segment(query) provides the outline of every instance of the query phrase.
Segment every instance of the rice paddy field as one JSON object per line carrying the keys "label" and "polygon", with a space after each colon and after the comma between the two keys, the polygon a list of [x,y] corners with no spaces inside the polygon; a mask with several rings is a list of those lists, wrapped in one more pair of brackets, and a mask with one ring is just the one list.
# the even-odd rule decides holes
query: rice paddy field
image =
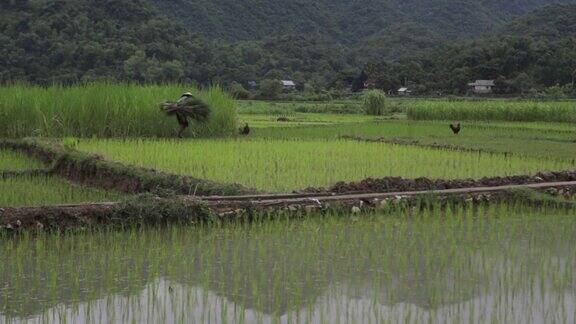
{"label": "rice paddy field", "polygon": [[53,176],[20,176],[16,177],[0,178],[0,206],[5,207],[32,206],[40,206],[73,203],[99,202],[106,201],[117,201],[121,199],[122,195],[113,191],[106,191],[95,188],[71,184],[63,179]]}
{"label": "rice paddy field", "polygon": [[521,122],[517,123],[501,122],[462,122],[462,130],[458,136],[454,136],[448,127],[450,121],[441,122],[435,121],[380,120],[352,124],[342,123],[312,127],[284,127],[280,130],[270,127],[259,128],[254,131],[253,137],[272,139],[324,139],[331,140],[346,137],[359,137],[370,140],[381,139],[402,144],[430,146],[445,146],[465,150],[473,150],[485,152],[495,152],[545,158],[556,158],[572,162],[576,156],[576,124],[552,123],[535,123]]}
{"label": "rice paddy field", "polygon": [[5,171],[18,171],[23,170],[38,169],[43,167],[42,163],[36,160],[29,157],[22,153],[10,150],[0,150],[0,172]]}
{"label": "rice paddy field", "polygon": [[[137,226],[119,230],[106,227],[68,232],[22,232],[17,235],[0,229],[0,292],[0,323],[459,323],[576,323],[576,210],[573,197],[561,204],[528,202],[519,198],[500,202],[446,204],[433,201],[417,208],[393,202],[366,213],[353,213],[348,209],[296,215],[276,214],[257,215],[249,221],[213,221],[192,225]],[[326,102],[291,102],[235,101],[218,87],[199,89],[184,85],[91,84],[73,87],[12,85],[0,87],[0,139],[35,136],[64,146],[64,154],[80,152],[100,155],[101,159],[224,183],[237,183],[265,192],[285,192],[386,176],[441,179],[478,178],[576,169],[576,106],[570,101],[388,99],[385,116],[366,116],[360,100],[342,100]],[[84,186],[54,174],[28,174],[30,170],[51,168],[19,152],[0,149],[0,218],[4,208],[139,199],[116,191]],[[213,112],[207,124],[192,124],[182,140],[174,138],[179,124],[159,111],[160,102],[177,99],[183,91],[190,91],[209,104]],[[237,129],[248,122],[251,134],[241,137]],[[462,132],[453,135],[449,123],[461,122]]]}
{"label": "rice paddy field", "polygon": [[0,263],[0,322],[44,322],[263,323],[569,323],[575,322],[576,286],[576,216],[574,211],[547,207],[535,208],[516,203],[485,205],[479,208],[463,207],[444,210],[433,208],[419,211],[401,209],[384,211],[359,217],[343,214],[317,215],[298,220],[282,219],[201,227],[146,228],[120,232],[99,231],[68,236],[44,235],[25,237],[19,239],[1,238],[0,258],[11,261]]}
{"label": "rice paddy field", "polygon": [[362,142],[347,140],[297,140],[244,139],[238,140],[198,140],[188,141],[154,140],[84,140],[79,143],[79,149],[87,152],[100,154],[107,159],[134,165],[229,183],[237,183],[269,191],[288,191],[310,187],[328,186],[340,181],[357,181],[369,177],[400,176],[410,178],[425,177],[443,179],[478,178],[490,176],[533,174],[539,171],[568,170],[575,168],[574,161],[519,156],[496,153],[464,152],[391,144]]}

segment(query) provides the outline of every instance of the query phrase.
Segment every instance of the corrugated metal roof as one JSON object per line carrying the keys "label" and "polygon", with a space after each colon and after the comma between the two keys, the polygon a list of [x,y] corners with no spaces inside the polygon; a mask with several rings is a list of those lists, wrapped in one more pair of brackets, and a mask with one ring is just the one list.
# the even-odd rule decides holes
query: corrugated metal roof
{"label": "corrugated metal roof", "polygon": [[473,83],[468,84],[471,86],[495,86],[495,81],[493,80],[477,80]]}
{"label": "corrugated metal roof", "polygon": [[295,86],[295,83],[291,80],[281,80],[282,85],[285,86]]}

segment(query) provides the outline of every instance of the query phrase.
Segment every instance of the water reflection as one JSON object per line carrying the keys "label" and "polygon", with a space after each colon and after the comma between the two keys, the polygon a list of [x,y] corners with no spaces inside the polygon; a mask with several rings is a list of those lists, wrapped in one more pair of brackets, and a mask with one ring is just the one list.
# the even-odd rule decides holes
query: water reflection
{"label": "water reflection", "polygon": [[0,267],[0,321],[69,322],[270,322],[323,323],[346,322],[517,322],[574,322],[576,287],[574,272],[576,265],[576,223],[574,212],[551,210],[531,210],[516,206],[500,206],[476,213],[466,210],[453,211],[445,215],[427,214],[416,217],[407,215],[366,217],[362,219],[336,218],[230,226],[209,229],[187,228],[135,231],[127,233],[104,233],[3,241],[0,256],[4,261]]}
{"label": "water reflection", "polygon": [[[374,297],[380,293],[369,286],[360,292],[358,287],[328,287],[312,306],[278,315],[263,313],[257,310],[246,308],[201,287],[180,284],[161,279],[157,279],[135,295],[112,294],[103,298],[70,306],[60,305],[49,309],[42,314],[24,319],[10,319],[14,322],[43,323],[51,322],[56,323],[68,322],[75,323],[236,323],[369,323],[397,322],[420,323],[426,322],[449,323],[492,323],[496,322],[517,323],[574,323],[575,300],[573,292],[566,291],[562,294],[538,291],[530,292],[523,291],[505,294],[487,294],[453,304],[443,305],[433,309],[422,307],[415,303],[405,302],[387,304]],[[349,295],[351,290],[355,291],[355,295]],[[3,322],[9,320],[1,318]]]}

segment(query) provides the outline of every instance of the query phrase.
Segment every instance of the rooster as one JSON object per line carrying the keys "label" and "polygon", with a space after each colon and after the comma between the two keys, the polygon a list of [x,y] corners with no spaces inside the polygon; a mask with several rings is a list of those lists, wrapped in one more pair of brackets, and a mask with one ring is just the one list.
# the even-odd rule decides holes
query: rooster
{"label": "rooster", "polygon": [[248,124],[246,122],[245,126],[240,128],[239,131],[241,135],[249,135],[251,130]]}
{"label": "rooster", "polygon": [[456,124],[457,125],[450,124],[450,127],[454,134],[458,135],[461,129],[461,127],[460,123]]}
{"label": "rooster", "polygon": [[177,102],[166,102],[161,105],[161,110],[165,112],[169,116],[173,116],[175,115],[180,126],[180,129],[178,133],[178,137],[181,138],[183,133],[189,125],[189,119],[198,123],[202,123],[207,121],[210,114],[210,107],[200,100],[196,98],[190,93],[184,93]]}

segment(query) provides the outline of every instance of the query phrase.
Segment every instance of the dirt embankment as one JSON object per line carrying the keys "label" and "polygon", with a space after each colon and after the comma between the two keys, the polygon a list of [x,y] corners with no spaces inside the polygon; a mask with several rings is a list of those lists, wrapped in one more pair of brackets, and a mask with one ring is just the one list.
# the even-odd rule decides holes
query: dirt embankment
{"label": "dirt embankment", "polygon": [[128,193],[141,193],[152,192],[157,194],[172,193],[187,195],[230,195],[253,194],[258,192],[254,189],[248,188],[238,184],[223,184],[207,180],[171,174],[151,169],[129,166],[117,162],[107,161],[99,156],[67,149],[56,143],[35,139],[24,139],[22,140],[8,140],[0,141],[0,148],[19,150],[50,165],[50,172],[74,182],[106,189],[112,189]]}
{"label": "dirt embankment", "polygon": [[133,198],[126,202],[116,203],[94,203],[40,207],[0,208],[0,232],[17,233],[23,231],[62,231],[106,227],[121,228],[174,223],[183,224],[193,224],[217,221],[246,221],[282,217],[299,217],[327,212],[340,212],[345,216],[378,210],[382,212],[416,210],[423,208],[443,208],[448,205],[464,204],[468,206],[514,200],[538,206],[546,205],[551,207],[574,208],[576,204],[573,198],[576,181],[569,182],[543,183],[520,186],[488,187],[453,189],[434,191],[351,194],[336,195],[332,194],[303,197],[298,195],[291,197],[285,195],[256,198],[245,196],[212,197],[201,199],[197,197],[185,196],[162,198],[147,195]]}
{"label": "dirt embankment", "polygon": [[562,172],[553,172],[539,173],[533,176],[522,175],[518,176],[500,177],[488,177],[477,180],[472,179],[454,180],[433,179],[425,178],[407,179],[400,177],[368,178],[358,182],[339,182],[332,186],[327,188],[307,188],[302,192],[311,193],[352,193],[385,192],[418,191],[481,187],[503,186],[504,185],[525,184],[549,182],[576,181],[576,171],[564,171]]}
{"label": "dirt embankment", "polygon": [[60,231],[86,229],[105,226],[114,228],[133,227],[147,225],[158,225],[174,223],[181,223],[192,224],[211,220],[214,215],[210,209],[200,202],[195,200],[188,201],[154,198],[148,197],[144,198],[140,197],[121,203],[100,203],[34,207],[0,208],[0,231],[17,232],[24,230],[51,231]]}

